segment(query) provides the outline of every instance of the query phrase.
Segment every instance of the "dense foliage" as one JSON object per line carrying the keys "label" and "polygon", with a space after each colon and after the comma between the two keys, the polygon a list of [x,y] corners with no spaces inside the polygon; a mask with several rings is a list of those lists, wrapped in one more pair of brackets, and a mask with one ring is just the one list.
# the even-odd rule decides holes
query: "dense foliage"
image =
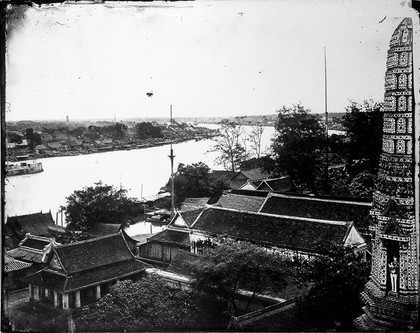
{"label": "dense foliage", "polygon": [[264,292],[275,292],[283,290],[287,283],[286,276],[288,268],[288,262],[278,255],[274,253],[270,253],[259,247],[250,243],[225,240],[213,248],[208,250],[201,260],[191,266],[191,271],[194,278],[193,287],[198,290],[210,295],[215,295],[228,301],[234,316],[240,314],[240,310],[237,305],[238,293],[241,289],[251,292],[251,296],[244,312],[246,312],[250,304],[256,296]]}
{"label": "dense foliage", "polygon": [[352,176],[359,173],[373,168],[377,168],[379,164],[379,157],[381,153],[382,145],[382,136],[383,116],[381,112],[382,107],[382,103],[378,103],[371,100],[366,100],[361,104],[351,101],[350,105],[346,108],[346,114],[343,119],[342,123],[347,133],[346,137],[348,141],[346,145],[346,150],[348,162],[347,164],[352,167],[351,169]]}
{"label": "dense foliage", "polygon": [[[201,162],[190,165],[185,165],[181,163],[178,166],[177,172],[174,176],[174,182],[175,202],[177,206],[187,198],[211,197],[218,198],[222,194],[223,190],[227,189],[228,185],[225,181],[212,178],[210,175],[210,168],[205,164]],[[170,180],[167,186],[171,186]]]}
{"label": "dense foliage", "polygon": [[25,132],[25,136],[27,140],[28,144],[28,146],[32,151],[38,144],[39,146],[42,142],[40,134],[36,132],[34,132],[33,128],[27,128]]}
{"label": "dense foliage", "polygon": [[318,116],[310,114],[310,110],[299,104],[288,108],[284,107],[278,111],[278,118],[275,126],[276,130],[276,136],[273,142],[272,146],[274,153],[275,164],[274,171],[278,174],[287,173],[295,185],[302,190],[310,190],[315,192],[315,179],[322,164],[322,154],[325,149],[325,140],[326,134],[325,129],[322,125]]}
{"label": "dense foliage", "polygon": [[187,291],[169,288],[156,276],[148,276],[136,282],[122,281],[113,286],[108,294],[95,304],[91,306],[83,308],[80,318],[77,322],[77,329],[83,331],[117,331],[121,332],[128,331],[164,331],[214,329],[226,328],[226,319],[223,314],[224,306],[220,303]]}
{"label": "dense foliage", "polygon": [[142,123],[137,123],[135,126],[136,136],[138,139],[159,138],[163,138],[164,136],[162,133],[161,128],[158,126],[154,126],[152,123],[148,122],[140,122]]}
{"label": "dense foliage", "polygon": [[66,210],[67,228],[71,230],[89,231],[95,224],[100,223],[127,224],[135,216],[140,213],[142,209],[136,200],[127,197],[125,189],[117,189],[110,185],[106,185],[99,181],[95,186],[86,187],[81,190],[77,190],[67,197],[67,205],[62,208]]}
{"label": "dense foliage", "polygon": [[368,280],[370,269],[370,263],[364,261],[361,255],[355,254],[352,248],[345,248],[337,246],[332,246],[330,250],[331,257],[320,257],[311,262],[307,262],[302,271],[302,278],[314,284],[306,298],[304,298],[300,305],[300,309],[301,315],[312,320],[318,329],[322,331],[333,328],[347,331],[352,329],[352,322],[357,316],[361,314],[363,305],[360,298],[360,294]]}

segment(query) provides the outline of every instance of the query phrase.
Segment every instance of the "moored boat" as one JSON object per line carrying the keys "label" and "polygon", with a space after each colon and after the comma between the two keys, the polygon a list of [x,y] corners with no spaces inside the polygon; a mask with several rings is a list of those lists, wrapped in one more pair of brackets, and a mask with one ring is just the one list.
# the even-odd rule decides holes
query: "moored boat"
{"label": "moored boat", "polygon": [[42,166],[42,162],[21,162],[19,163],[8,163],[6,166],[6,172],[7,176],[22,175],[27,174],[38,173],[44,171]]}

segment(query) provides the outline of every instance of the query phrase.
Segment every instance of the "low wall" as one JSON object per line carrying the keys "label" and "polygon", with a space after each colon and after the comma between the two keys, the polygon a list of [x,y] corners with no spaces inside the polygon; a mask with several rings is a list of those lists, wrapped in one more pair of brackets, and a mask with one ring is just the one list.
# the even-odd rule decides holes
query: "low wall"
{"label": "low wall", "polygon": [[243,315],[237,317],[233,316],[231,318],[228,326],[228,330],[236,330],[234,331],[240,330],[249,324],[253,323],[262,319],[292,308],[295,307],[297,302],[300,297],[295,297],[295,298],[282,302],[272,305],[266,307]]}

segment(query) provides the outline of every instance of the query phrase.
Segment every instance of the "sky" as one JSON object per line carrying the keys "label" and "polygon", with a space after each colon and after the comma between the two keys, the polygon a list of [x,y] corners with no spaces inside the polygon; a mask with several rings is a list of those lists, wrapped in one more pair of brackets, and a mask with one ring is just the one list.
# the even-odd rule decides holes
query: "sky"
{"label": "sky", "polygon": [[284,105],[290,106],[299,102],[314,112],[324,112],[324,47],[327,59],[328,112],[343,112],[351,99],[360,102],[366,99],[383,100],[384,78],[389,40],[395,28],[404,17],[413,15],[407,1],[381,0],[275,0],[271,1],[255,0],[133,3],[75,4],[21,8],[10,11],[7,30],[6,97],[7,104],[6,121],[25,120],[57,120],[100,119],[119,119],[142,117],[168,117],[171,104],[175,116],[186,117],[256,115],[273,114]]}

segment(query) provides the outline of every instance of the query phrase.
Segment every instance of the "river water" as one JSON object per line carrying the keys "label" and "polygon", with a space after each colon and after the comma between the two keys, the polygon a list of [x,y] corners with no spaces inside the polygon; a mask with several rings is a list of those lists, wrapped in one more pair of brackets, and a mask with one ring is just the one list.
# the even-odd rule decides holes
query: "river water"
{"label": "river water", "polygon": [[[106,184],[124,188],[128,190],[128,195],[135,198],[157,194],[160,188],[166,184],[170,176],[169,145],[133,150],[115,151],[84,155],[47,158],[37,160],[43,163],[44,172],[34,174],[10,177],[6,178],[5,194],[6,204],[6,216],[20,215],[51,210],[52,216],[56,220],[56,213],[62,205],[66,205],[66,198],[74,191],[101,181]],[[174,155],[174,170],[176,170],[179,163],[189,164],[201,162],[206,163],[211,169],[222,170],[221,166],[215,164],[214,160],[218,156],[218,152],[209,152],[214,145],[214,140],[204,140],[200,141],[189,141],[173,145]],[[263,136],[262,147],[268,148],[274,132],[274,127],[266,127]],[[218,125],[204,125],[213,128]]]}

